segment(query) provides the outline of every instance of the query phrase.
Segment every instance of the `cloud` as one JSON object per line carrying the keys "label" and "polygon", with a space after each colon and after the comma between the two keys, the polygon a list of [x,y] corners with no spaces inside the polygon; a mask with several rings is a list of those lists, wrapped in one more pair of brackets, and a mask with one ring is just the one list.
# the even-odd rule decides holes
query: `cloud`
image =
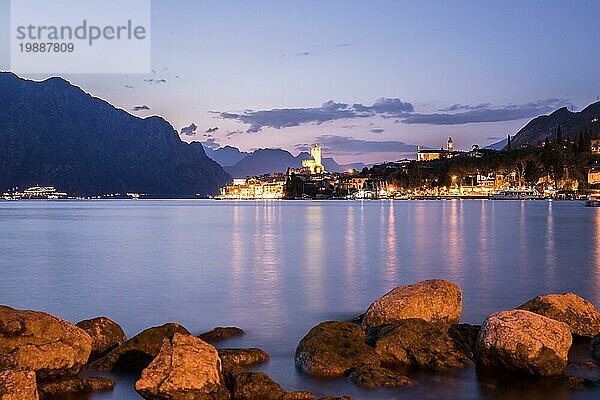
{"label": "cloud", "polygon": [[[417,146],[398,141],[377,141],[358,139],[351,137],[331,135],[321,135],[316,138],[316,142],[320,144],[324,151],[331,153],[351,155],[359,155],[365,153],[416,152]],[[310,149],[311,145],[307,144],[299,144],[295,146],[298,151],[306,151]]]}
{"label": "cloud", "polygon": [[[162,78],[151,78],[147,79],[144,79],[144,83],[145,82],[153,84],[157,84],[166,83],[167,81],[166,79]],[[153,73],[155,73],[154,71]]]}
{"label": "cloud", "polygon": [[201,142],[203,146],[215,150],[213,149],[218,149],[220,146],[216,138],[210,138],[205,141]]}
{"label": "cloud", "polygon": [[488,137],[487,136],[486,140],[499,140],[503,139],[502,137],[492,136]]}
{"label": "cloud", "polygon": [[146,105],[139,105],[132,107],[132,110],[134,111],[151,110],[149,109],[151,108]]}
{"label": "cloud", "polygon": [[295,54],[297,55],[295,56],[308,56],[312,54],[309,52],[300,52]]}
{"label": "cloud", "polygon": [[197,126],[195,123],[193,123],[189,125],[189,126],[181,128],[180,133],[180,134],[190,136],[192,136],[196,134]]}
{"label": "cloud", "polygon": [[513,105],[492,106],[486,103],[475,106],[471,106],[455,105],[457,110],[467,110],[454,113],[441,113],[425,114],[413,113],[400,121],[407,124],[451,125],[472,123],[512,121],[522,119],[530,118],[549,113],[559,108],[570,104],[564,99],[552,98],[523,104]]}
{"label": "cloud", "polygon": [[256,133],[267,127],[279,129],[289,127],[298,126],[307,123],[321,123],[343,119],[362,118],[380,115],[386,117],[397,116],[405,116],[407,112],[413,112],[413,105],[398,99],[380,98],[371,106],[360,104],[337,103],[332,100],[323,103],[320,107],[310,108],[297,108],[262,110],[258,111],[248,110],[241,113],[219,112],[218,116],[223,119],[235,120],[250,125],[247,132]]}
{"label": "cloud", "polygon": [[337,43],[339,44],[335,44],[334,47],[346,47],[350,46],[350,43]]}
{"label": "cloud", "polygon": [[491,107],[491,103],[479,103],[481,104],[473,105],[469,105],[455,104],[446,108],[439,109],[438,111],[447,112],[461,111],[470,110],[477,110]]}
{"label": "cloud", "polygon": [[210,128],[205,131],[205,133],[213,133],[219,130],[219,127],[212,127],[214,128]]}
{"label": "cloud", "polygon": [[380,134],[378,133],[382,133],[386,130],[379,128],[375,128],[373,129],[369,129],[369,132]]}
{"label": "cloud", "polygon": [[[267,127],[278,129],[298,126],[311,123],[316,124],[338,120],[363,118],[378,116],[384,118],[393,118],[395,123],[438,125],[457,125],[462,124],[511,121],[530,118],[549,113],[559,108],[570,104],[566,99],[554,98],[521,104],[512,104],[496,106],[489,103],[481,103],[473,105],[455,104],[441,110],[437,113],[417,113],[410,102],[405,102],[397,98],[379,98],[371,105],[366,105],[359,103],[352,104],[330,101],[323,103],[320,107],[306,108],[285,108],[265,110],[247,110],[238,113],[224,112],[215,112],[219,118],[233,120],[249,125],[247,133],[256,133]],[[372,128],[371,132],[381,133]]]}

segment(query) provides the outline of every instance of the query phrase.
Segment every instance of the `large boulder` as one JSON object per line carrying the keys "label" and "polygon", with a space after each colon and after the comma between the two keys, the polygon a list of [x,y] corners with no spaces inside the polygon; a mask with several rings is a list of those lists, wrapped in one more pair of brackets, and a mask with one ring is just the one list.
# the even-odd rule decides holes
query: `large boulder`
{"label": "large boulder", "polygon": [[171,338],[177,333],[189,335],[189,331],[177,323],[168,323],[161,326],[149,328],[132,338],[128,340],[105,356],[91,363],[88,367],[93,370],[104,371],[126,371],[139,372],[148,366],[161,349],[163,340]]}
{"label": "large boulder", "polygon": [[221,361],[215,348],[211,345],[194,336],[177,333],[170,339],[165,339],[159,353],[150,364],[142,373],[140,378],[135,385],[136,390],[144,399],[153,400],[225,400],[230,398],[225,384],[221,366]]}
{"label": "large boulder", "polygon": [[440,323],[446,325],[455,324],[459,322],[462,309],[462,292],[460,287],[450,282],[443,280],[426,280],[415,284],[397,287],[372,303],[363,317],[362,324],[364,328],[394,323],[406,319],[421,319],[429,322]]}
{"label": "large boulder", "polygon": [[478,338],[477,349],[478,364],[487,367],[494,367],[523,372],[531,375],[548,376],[564,374],[567,364],[567,355],[572,342],[571,330],[567,324],[524,310],[511,310],[494,313],[484,321]]}
{"label": "large boulder", "polygon": [[10,369],[35,371],[38,380],[46,380],[60,377],[76,375],[87,362],[92,348],[92,340],[86,332],[69,322],[46,313],[26,310],[19,310],[5,306],[0,306],[0,370]]}
{"label": "large boulder", "polygon": [[350,378],[351,380],[358,385],[368,388],[375,388],[382,387],[389,388],[410,385],[413,383],[409,378],[391,370],[385,368],[371,365],[357,367],[351,371]]}
{"label": "large boulder", "polygon": [[380,365],[379,357],[372,348],[365,343],[365,333],[358,325],[348,322],[329,321],[320,324],[312,328],[300,342],[295,353],[295,362],[297,367],[307,374],[325,377],[338,377],[344,375],[353,368],[363,365]]}
{"label": "large boulder", "polygon": [[454,367],[460,367],[473,363],[469,353],[464,352],[462,346],[457,344],[448,333],[448,328],[442,325],[418,319],[407,319],[391,325],[370,329],[368,342],[373,344],[375,350],[380,357],[382,364],[390,367],[407,366],[435,369],[444,369]]}
{"label": "large boulder", "polygon": [[53,396],[74,393],[105,391],[113,390],[115,382],[111,378],[95,377],[69,377],[54,381],[41,383],[38,390],[45,396]]}
{"label": "large boulder", "polygon": [[90,360],[95,360],[105,355],[113,349],[125,342],[127,338],[123,330],[118,324],[106,317],[98,317],[96,318],[81,321],[76,324],[79,328],[83,329],[92,339],[92,352],[90,356]]}
{"label": "large boulder", "polygon": [[574,335],[590,337],[600,334],[600,313],[592,303],[571,292],[560,294],[549,294],[538,296],[519,307],[519,309],[530,311],[567,324]]}
{"label": "large boulder", "polygon": [[34,372],[30,371],[20,371],[8,370],[6,371],[0,372],[0,399],[5,400],[38,400],[39,398],[36,382],[36,376]]}

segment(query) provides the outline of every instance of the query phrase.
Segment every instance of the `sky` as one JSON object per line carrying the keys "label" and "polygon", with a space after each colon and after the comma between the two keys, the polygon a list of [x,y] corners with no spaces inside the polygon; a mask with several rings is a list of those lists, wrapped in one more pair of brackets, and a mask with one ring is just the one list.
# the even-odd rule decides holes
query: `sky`
{"label": "sky", "polygon": [[[281,147],[295,153],[317,142],[339,162],[361,161],[371,163],[414,155],[416,146],[440,148],[451,135],[458,149],[470,149],[472,144],[487,145],[513,134],[534,117],[564,106],[577,111],[595,101],[600,93],[598,74],[600,33],[597,22],[600,11],[600,1],[385,1],[310,1],[205,1],[157,0],[152,2],[152,74],[140,75],[94,74],[61,75],[86,91],[140,117],[159,115],[171,123],[185,141],[201,141],[212,147],[231,145],[246,151],[266,147]],[[0,69],[10,70],[8,51],[9,0],[0,0]],[[24,75],[38,81],[50,75]]]}

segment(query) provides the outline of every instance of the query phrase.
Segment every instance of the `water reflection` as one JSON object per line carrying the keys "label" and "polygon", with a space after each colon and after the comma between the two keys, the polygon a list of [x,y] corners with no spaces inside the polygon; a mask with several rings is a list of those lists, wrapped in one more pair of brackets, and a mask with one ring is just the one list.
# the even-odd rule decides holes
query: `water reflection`
{"label": "water reflection", "polygon": [[386,270],[386,274],[385,278],[387,282],[396,283],[398,266],[396,240],[397,242],[396,233],[396,224],[394,210],[394,202],[392,199],[389,204],[387,215],[388,215],[386,223],[387,227],[387,235],[384,236],[387,238],[387,249]]}

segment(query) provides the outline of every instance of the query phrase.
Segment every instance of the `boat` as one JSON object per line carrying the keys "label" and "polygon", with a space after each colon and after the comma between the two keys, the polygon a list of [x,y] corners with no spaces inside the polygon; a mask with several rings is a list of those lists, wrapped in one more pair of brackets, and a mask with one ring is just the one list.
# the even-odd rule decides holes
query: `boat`
{"label": "boat", "polygon": [[534,189],[526,189],[522,190],[516,189],[508,189],[500,192],[496,194],[491,195],[491,199],[496,200],[525,200],[544,199],[543,195]]}
{"label": "boat", "polygon": [[590,196],[585,202],[585,206],[588,207],[600,207],[600,197],[596,196]]}

